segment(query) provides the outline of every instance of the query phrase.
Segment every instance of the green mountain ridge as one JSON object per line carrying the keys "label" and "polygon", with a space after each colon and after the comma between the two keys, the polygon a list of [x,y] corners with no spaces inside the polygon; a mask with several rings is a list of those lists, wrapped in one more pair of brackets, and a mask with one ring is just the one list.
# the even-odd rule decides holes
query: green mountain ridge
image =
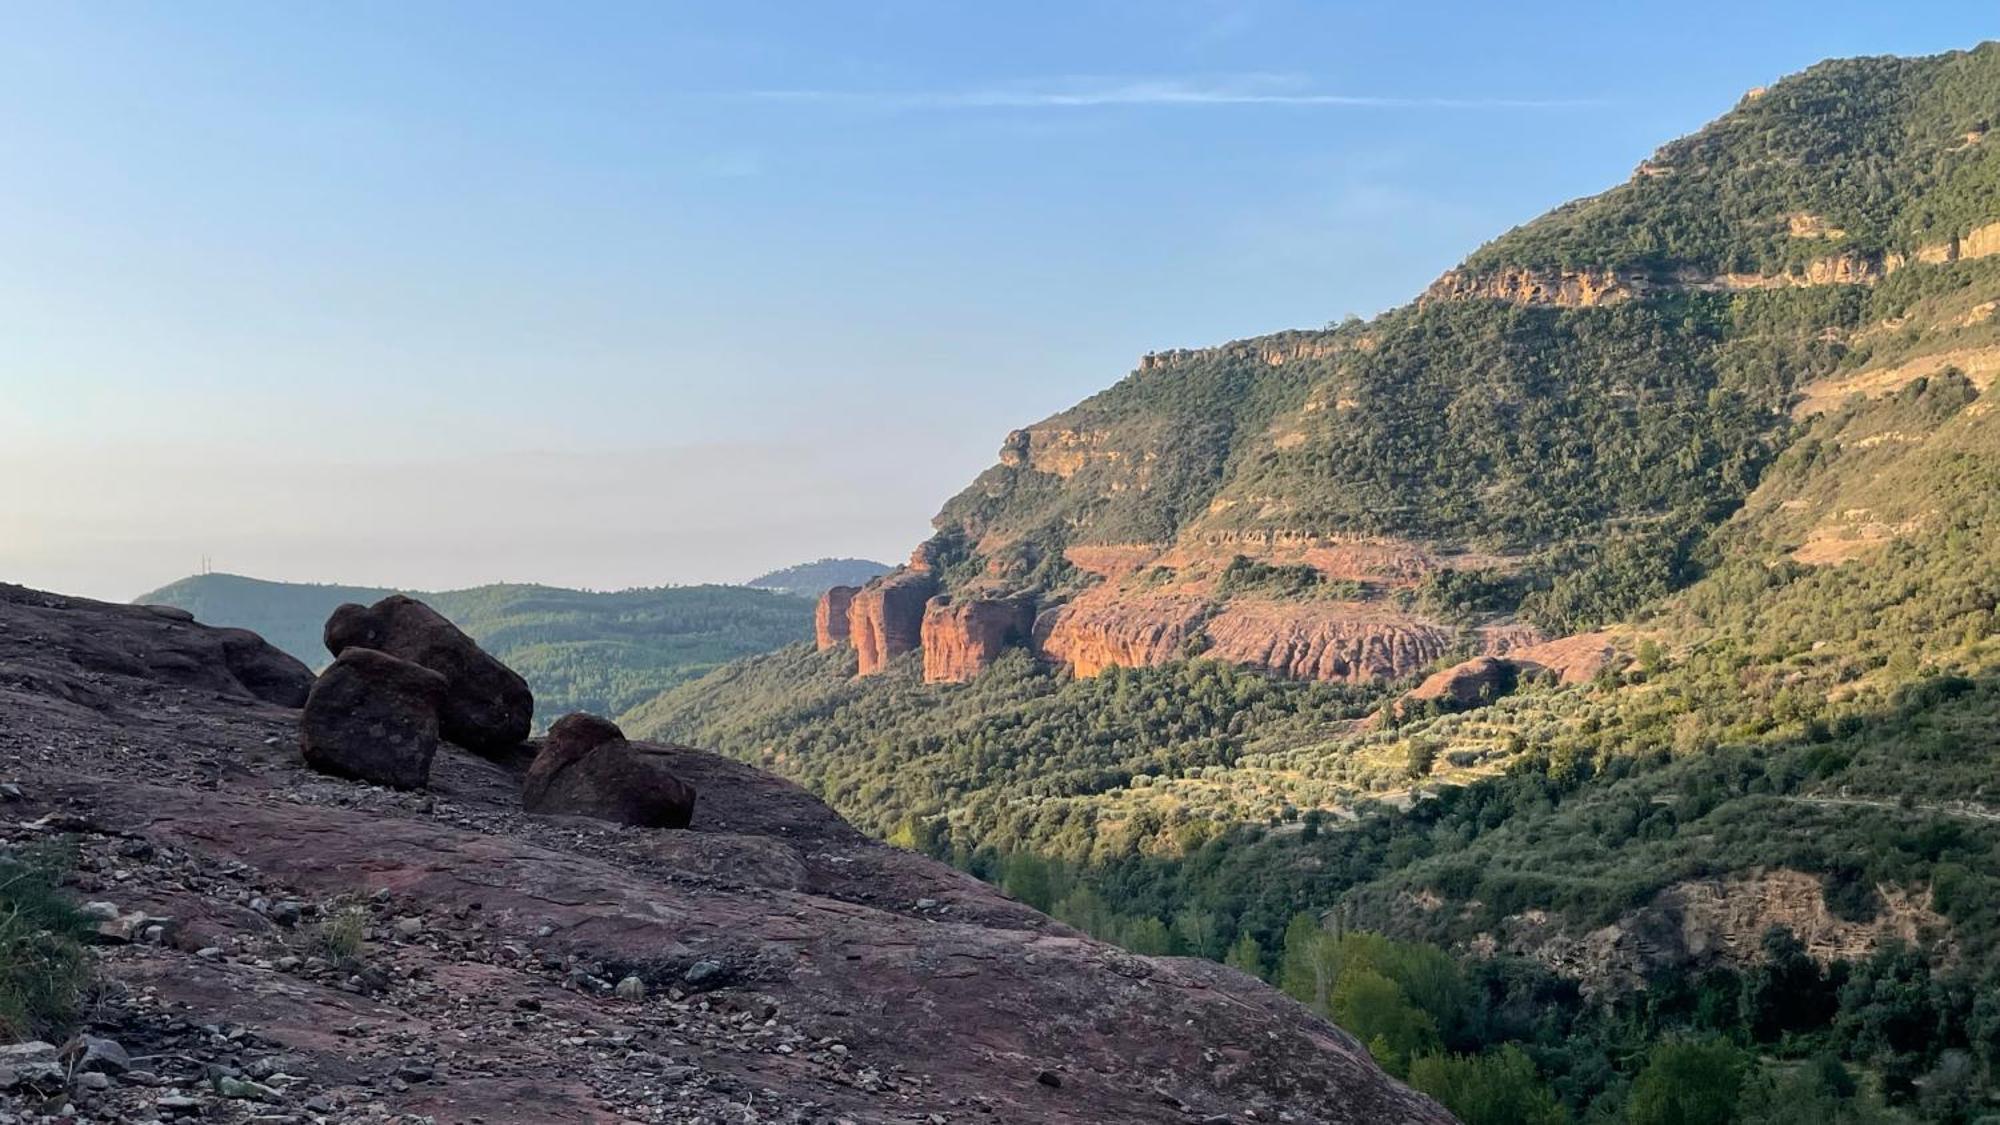
{"label": "green mountain ridge", "polygon": [[[1390,707],[1411,681],[1322,685],[1199,658],[1198,647],[1085,680],[1016,648],[964,685],[925,684],[919,652],[858,680],[852,651],[796,646],[724,667],[633,709],[634,730],[708,745],[800,780],[870,831],[957,862],[1072,923],[1143,950],[1226,958],[1323,1008],[1467,1120],[1990,1121],[2000,1086],[2000,789],[2000,419],[1989,387],[2000,366],[2000,263],[1978,234],[2000,220],[2000,162],[1985,134],[2000,105],[2000,44],[1938,57],[1831,61],[1771,86],[1605,194],[1564,206],[1480,248],[1456,275],[1583,270],[1655,280],[1591,294],[1547,285],[1453,286],[1371,321],[1150,357],[1116,386],[1007,438],[998,464],[944,506],[925,552],[949,593],[1031,591],[1049,608],[1083,596],[1144,619],[1150,590],[1172,586],[1225,602],[1215,570],[1275,575],[1256,596],[1303,612],[1334,583],[1363,613],[1414,611],[1467,622],[1522,620],[1618,648],[1629,662],[1567,687],[1531,678],[1465,706]],[[1421,573],[1343,572],[1360,548],[1444,561]],[[1494,1116],[1480,1082],[1546,1092]],[[1092,560],[1110,548],[1147,561],[1123,573]]]}
{"label": "green mountain ridge", "polygon": [[746,582],[748,587],[816,597],[830,587],[847,585],[858,586],[893,569],[885,564],[866,559],[829,557],[772,571]]}
{"label": "green mountain ridge", "polygon": [[269,581],[225,574],[191,576],[141,596],[135,602],[178,606],[206,623],[251,629],[314,668],[329,661],[321,639],[325,620],[343,602],[372,603],[392,593],[403,592],[427,602],[528,679],[535,692],[538,727],[577,709],[614,717],[667,688],[734,660],[811,636],[811,602],[777,592],[727,586],[660,587],[611,592],[592,592],[529,584],[500,584],[437,592]]}

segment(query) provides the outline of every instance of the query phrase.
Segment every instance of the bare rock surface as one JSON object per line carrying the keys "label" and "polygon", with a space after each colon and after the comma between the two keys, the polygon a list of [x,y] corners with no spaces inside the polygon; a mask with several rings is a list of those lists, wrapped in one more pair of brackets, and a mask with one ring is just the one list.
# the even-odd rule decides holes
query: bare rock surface
{"label": "bare rock surface", "polygon": [[424,603],[403,595],[392,595],[368,607],[353,604],[341,605],[329,618],[324,632],[325,645],[336,658],[350,646],[374,649],[433,670],[445,678],[449,687],[439,709],[442,736],[455,745],[489,756],[507,756],[529,736],[533,713],[533,697],[525,679],[479,647],[469,636]]}
{"label": "bare rock surface", "polygon": [[1137,957],[1080,935],[953,869],[866,839],[799,788],[738,763],[684,748],[662,748],[673,773],[703,791],[690,832],[665,832],[520,810],[521,777],[495,762],[441,747],[425,794],[358,784],[308,770],[296,749],[298,712],[263,701],[217,667],[83,666],[58,640],[132,629],[144,612],[10,591],[0,601],[0,781],[0,844],[11,848],[62,838],[78,853],[71,889],[104,914],[103,993],[83,1030],[122,1046],[129,1070],[70,1079],[68,1089],[0,1091],[0,1112],[32,1120],[54,1101],[90,1121],[690,1122],[1448,1122],[1440,1108],[1383,1076],[1358,1042],[1263,984],[1210,961]]}
{"label": "bare rock surface", "polygon": [[302,663],[246,630],[199,627],[187,612],[171,607],[117,605],[0,584],[0,687],[20,686],[91,711],[114,707],[117,701],[107,686],[131,678],[238,698],[296,707],[303,704],[314,676]]}

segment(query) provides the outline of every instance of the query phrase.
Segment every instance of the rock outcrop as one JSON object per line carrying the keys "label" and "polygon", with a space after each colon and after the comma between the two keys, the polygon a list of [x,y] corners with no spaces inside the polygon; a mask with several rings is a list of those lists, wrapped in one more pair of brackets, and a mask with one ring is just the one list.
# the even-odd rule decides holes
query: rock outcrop
{"label": "rock outcrop", "polygon": [[1480,706],[1513,691],[1522,670],[1515,662],[1501,658],[1482,656],[1449,667],[1431,675],[1395,703],[1394,709],[1400,717],[1420,705],[1433,705],[1441,709],[1455,711]]}
{"label": "rock outcrop", "polygon": [[938,596],[927,604],[921,627],[925,680],[932,683],[965,682],[977,676],[1008,648],[1026,645],[1032,638],[1036,606],[1032,597],[962,597]]}
{"label": "rock outcrop", "polygon": [[368,607],[346,603],[335,610],[325,628],[325,646],[337,657],[349,647],[371,648],[424,666],[442,675],[450,686],[438,712],[443,738],[468,750],[491,756],[504,756],[516,750],[529,734],[533,715],[533,696],[524,678],[487,653],[447,619],[423,603],[403,595],[392,595]]}
{"label": "rock outcrop", "polygon": [[1396,701],[1392,711],[1400,719],[1420,705],[1430,705],[1446,712],[1476,708],[1514,691],[1519,684],[1530,677],[1542,677],[1567,685],[1587,683],[1617,658],[1617,650],[1605,633],[1592,633],[1530,643],[1488,643],[1489,653],[1436,671]]}
{"label": "rock outcrop", "polygon": [[824,650],[848,643],[851,635],[850,608],[854,596],[860,588],[849,586],[834,586],[823,592],[815,607],[815,628],[817,649]]}
{"label": "rock outcrop", "polygon": [[523,789],[523,807],[531,813],[590,817],[646,828],[686,828],[691,822],[697,796],[694,787],[673,774],[667,763],[667,748],[627,740],[618,725],[599,717],[575,712],[555,722],[527,774]]}
{"label": "rock outcrop", "polygon": [[[1434,664],[1468,639],[1466,630],[1409,616],[1375,604],[1238,599],[1216,608],[1204,597],[1190,594],[1150,594],[1099,588],[1048,614],[1037,628],[1039,649],[1046,658],[1069,665],[1077,676],[1092,676],[1112,667],[1146,667],[1194,655],[1260,668],[1290,678],[1361,682],[1397,679]],[[1540,636],[1522,627],[1498,626],[1471,630],[1469,639],[1487,653],[1498,655]]]}
{"label": "rock outcrop", "polygon": [[1489,299],[1522,305],[1585,308],[1614,304],[1638,296],[1650,288],[1645,278],[1634,274],[1606,269],[1542,270],[1512,267],[1476,274],[1454,269],[1441,276],[1420,299],[1425,302]]}
{"label": "rock outcrop", "polygon": [[120,701],[104,687],[108,677],[142,676],[190,690],[295,708],[303,704],[314,678],[309,668],[247,630],[201,626],[186,611],[166,606],[119,605],[46,593],[0,583],[0,687],[21,683],[61,695],[77,705],[98,710],[114,709]]}
{"label": "rock outcrop", "polygon": [[1875,888],[1881,904],[1873,918],[1858,921],[1840,917],[1827,903],[1822,879],[1806,872],[1784,868],[1751,869],[1729,877],[1687,880],[1668,885],[1643,906],[1622,913],[1615,922],[1585,932],[1540,909],[1510,916],[1474,943],[1475,952],[1503,952],[1533,958],[1589,987],[1638,987],[1664,973],[1687,973],[1707,964],[1752,964],[1760,958],[1759,945],[1772,926],[1783,926],[1799,939],[1810,956],[1824,964],[1861,959],[1891,941],[1948,955],[1953,947],[1950,923],[1917,894],[1889,886]]}
{"label": "rock outcrop", "polygon": [[856,650],[859,675],[880,673],[895,657],[920,649],[922,643],[922,628],[926,604],[937,591],[937,579],[928,572],[906,569],[869,583],[852,596],[849,609],[850,639]]}
{"label": "rock outcrop", "polygon": [[1116,591],[1099,589],[1086,594],[1046,615],[1035,626],[1040,651],[1046,658],[1069,666],[1078,677],[1096,676],[1110,667],[1146,667],[1187,655],[1209,611],[1205,597],[1170,595],[1119,595]]}
{"label": "rock outcrop", "polygon": [[1350,682],[1391,680],[1415,673],[1447,655],[1460,641],[1461,629],[1386,612],[1375,606],[1322,606],[1280,602],[1232,602],[1205,625],[1210,657],[1263,668],[1292,678]]}
{"label": "rock outcrop", "polygon": [[1506,650],[1508,657],[1526,674],[1552,674],[1561,684],[1570,685],[1589,683],[1604,669],[1619,662],[1619,651],[1608,632],[1591,632],[1523,645]]}
{"label": "rock outcrop", "polygon": [[[520,777],[476,755],[439,753],[430,798],[332,783],[282,751],[299,718],[242,690],[214,645],[199,666],[129,658],[114,669],[85,668],[108,637],[138,642],[184,633],[206,645],[215,631],[145,611],[0,590],[0,755],[17,790],[0,830],[8,848],[61,833],[79,854],[78,876],[120,913],[171,921],[172,938],[102,948],[103,1000],[91,1013],[160,1084],[122,1083],[78,1101],[94,1120],[152,1120],[169,1112],[220,1121],[256,1112],[331,1120],[416,1118],[512,1125],[591,1121],[733,1121],[753,1102],[786,1120],[1166,1123],[1207,1120],[1446,1125],[1450,1115],[1385,1075],[1358,1041],[1261,982],[1209,960],[1136,956],[1082,935],[944,864],[869,840],[800,788],[735,761],[677,747],[660,748],[671,773],[702,788],[701,816],[683,833],[523,814]],[[351,965],[297,956],[303,929],[338,921],[361,937]],[[72,678],[112,702],[101,710],[76,703]]]}
{"label": "rock outcrop", "polygon": [[421,665],[372,649],[349,645],[313,684],[299,723],[304,762],[320,772],[403,789],[425,788],[439,741],[439,710],[450,686],[444,676]]}
{"label": "rock outcrop", "polygon": [[1140,358],[1135,370],[1144,373],[1193,363],[1250,356],[1268,366],[1278,366],[1336,356],[1347,352],[1371,350],[1376,343],[1371,337],[1328,331],[1292,330],[1209,348],[1179,348],[1147,353]]}
{"label": "rock outcrop", "polygon": [[[1420,302],[1490,299],[1526,306],[1585,308],[1613,304],[1659,290],[1736,291],[1874,284],[1913,263],[1937,265],[1976,259],[2000,253],[2000,221],[1921,247],[1908,254],[1897,252],[1875,255],[1846,253],[1817,258],[1789,271],[1777,273],[1707,272],[1687,268],[1657,277],[1640,271],[1593,268],[1555,270],[1505,267],[1482,272],[1449,270],[1427,289]],[[1796,238],[1837,240],[1846,234],[1811,215],[1794,215],[1789,217],[1789,233]]]}

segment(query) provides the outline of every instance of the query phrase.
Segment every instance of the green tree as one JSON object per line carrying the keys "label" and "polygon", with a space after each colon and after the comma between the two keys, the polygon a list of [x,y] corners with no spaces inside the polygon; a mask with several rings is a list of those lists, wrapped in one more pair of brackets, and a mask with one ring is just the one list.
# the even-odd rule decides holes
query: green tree
{"label": "green tree", "polygon": [[1146,955],[1159,956],[1170,955],[1173,951],[1173,936],[1168,927],[1157,917],[1147,916],[1130,921],[1123,928],[1119,943],[1134,952]]}
{"label": "green tree", "polygon": [[1220,941],[1220,919],[1212,912],[1190,907],[1180,912],[1175,919],[1175,929],[1187,952],[1193,956],[1211,957]]}
{"label": "green tree", "polygon": [[1648,1052],[1646,1064],[1633,1084],[1627,1108],[1630,1125],[1727,1125],[1735,1121],[1746,1068],[1744,1056],[1734,1047],[1719,1038],[1703,1040],[1672,1040],[1658,1043]]}
{"label": "green tree", "polygon": [[1411,1059],[1420,1053],[1437,1048],[1436,1026],[1428,1014],[1411,1002],[1395,981],[1370,968],[1352,965],[1341,972],[1331,999],[1331,1015],[1340,1026],[1366,1043],[1372,1055],[1388,1071],[1399,1076],[1406,1073]]}
{"label": "green tree", "polygon": [[1567,1118],[1550,1089],[1539,1080],[1533,1062],[1519,1048],[1510,1044],[1482,1055],[1431,1055],[1414,1059],[1409,1070],[1409,1085],[1439,1101],[1466,1125],[1562,1125]]}
{"label": "green tree", "polygon": [[1008,856],[1003,867],[1002,885],[1007,893],[1027,904],[1045,912],[1053,906],[1055,899],[1055,886],[1049,862],[1040,856],[1025,852],[1016,852]]}
{"label": "green tree", "polygon": [[1428,776],[1434,767],[1437,751],[1435,746],[1429,742],[1421,739],[1416,739],[1409,743],[1406,750],[1406,775],[1414,780]]}
{"label": "green tree", "polygon": [[1261,978],[1264,974],[1264,950],[1253,934],[1246,930],[1241,933],[1236,942],[1231,946],[1224,963],[1249,975]]}
{"label": "green tree", "polygon": [[1281,989],[1294,998],[1324,1014],[1328,1012],[1338,967],[1337,949],[1334,942],[1312,915],[1302,913],[1294,916],[1284,934],[1279,981]]}

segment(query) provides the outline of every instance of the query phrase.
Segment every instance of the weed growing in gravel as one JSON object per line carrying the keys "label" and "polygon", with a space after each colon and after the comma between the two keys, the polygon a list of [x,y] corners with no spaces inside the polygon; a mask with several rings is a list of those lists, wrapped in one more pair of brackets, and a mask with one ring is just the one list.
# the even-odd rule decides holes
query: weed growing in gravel
{"label": "weed growing in gravel", "polygon": [[0,1040],[60,1039],[74,1023],[80,1000],[91,979],[91,962],[81,943],[91,923],[58,889],[72,858],[59,849],[44,847],[0,854]]}

